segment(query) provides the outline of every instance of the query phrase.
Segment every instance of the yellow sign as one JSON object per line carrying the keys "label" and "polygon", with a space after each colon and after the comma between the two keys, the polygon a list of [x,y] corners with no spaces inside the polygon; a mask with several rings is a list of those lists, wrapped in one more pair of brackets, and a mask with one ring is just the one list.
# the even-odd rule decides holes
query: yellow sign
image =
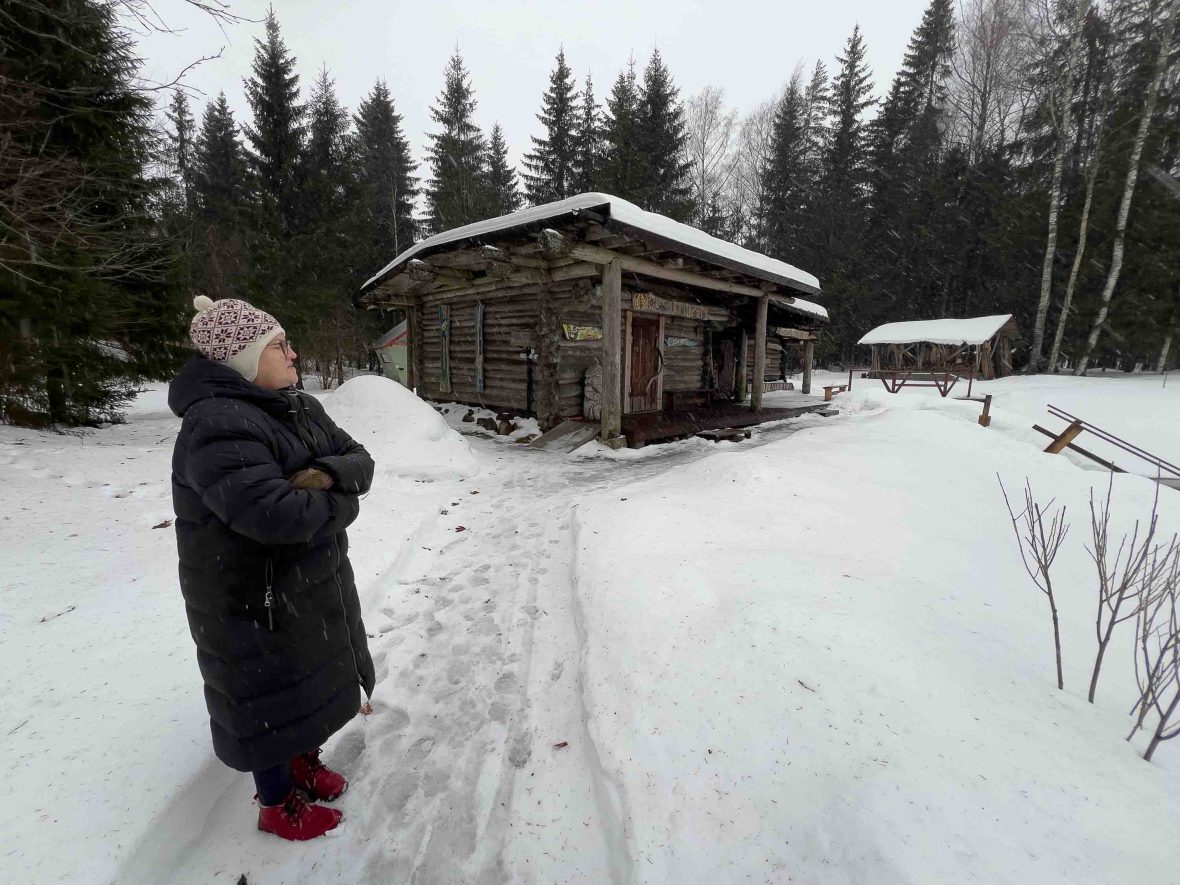
{"label": "yellow sign", "polygon": [[677,301],[660,297],[648,292],[637,292],[633,297],[633,309],[636,311],[651,312],[692,319],[703,320],[707,319],[707,308],[702,305]]}
{"label": "yellow sign", "polygon": [[602,340],[602,332],[599,327],[589,326],[581,326],[569,324],[562,324],[563,336],[566,340],[585,341],[595,341]]}

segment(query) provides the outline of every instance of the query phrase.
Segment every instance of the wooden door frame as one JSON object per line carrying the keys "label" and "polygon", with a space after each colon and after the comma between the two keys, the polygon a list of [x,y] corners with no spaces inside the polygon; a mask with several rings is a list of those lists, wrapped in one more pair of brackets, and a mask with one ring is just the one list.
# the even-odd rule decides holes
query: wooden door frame
{"label": "wooden door frame", "polygon": [[630,409],[631,391],[631,375],[633,332],[633,319],[637,316],[641,318],[658,320],[657,339],[657,349],[659,356],[659,367],[657,372],[655,397],[656,407],[654,411],[663,411],[663,401],[666,317],[660,314],[640,313],[629,309],[624,312],[624,357],[623,380],[623,413],[628,414],[635,413]]}

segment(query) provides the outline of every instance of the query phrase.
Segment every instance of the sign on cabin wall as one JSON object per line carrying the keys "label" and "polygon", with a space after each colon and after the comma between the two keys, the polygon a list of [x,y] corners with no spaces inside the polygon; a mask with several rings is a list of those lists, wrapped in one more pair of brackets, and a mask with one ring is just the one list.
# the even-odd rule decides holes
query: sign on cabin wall
{"label": "sign on cabin wall", "polygon": [[696,347],[701,345],[696,339],[666,336],[665,339],[665,347]]}
{"label": "sign on cabin wall", "polygon": [[563,337],[565,340],[580,341],[598,341],[602,340],[602,331],[600,327],[594,326],[585,326],[569,324],[562,324]]}
{"label": "sign on cabin wall", "polygon": [[660,297],[648,292],[636,292],[633,297],[633,311],[649,312],[699,320],[707,320],[708,312],[704,305],[676,301]]}

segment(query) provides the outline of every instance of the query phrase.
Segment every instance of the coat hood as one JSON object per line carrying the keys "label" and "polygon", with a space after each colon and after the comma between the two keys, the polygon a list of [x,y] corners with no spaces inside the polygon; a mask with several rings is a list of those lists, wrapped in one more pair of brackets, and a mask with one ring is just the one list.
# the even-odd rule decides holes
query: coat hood
{"label": "coat hood", "polygon": [[210,398],[223,398],[247,401],[269,412],[281,415],[289,410],[287,402],[280,392],[263,388],[248,381],[238,372],[223,363],[216,362],[196,354],[185,364],[169,386],[168,404],[173,413],[181,418],[197,402]]}

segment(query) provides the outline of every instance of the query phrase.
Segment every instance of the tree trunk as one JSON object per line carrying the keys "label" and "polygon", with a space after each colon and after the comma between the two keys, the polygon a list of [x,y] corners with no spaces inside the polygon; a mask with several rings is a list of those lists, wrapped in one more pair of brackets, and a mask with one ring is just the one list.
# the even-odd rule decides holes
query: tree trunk
{"label": "tree trunk", "polygon": [[1178,313],[1180,313],[1180,286],[1178,286],[1176,297],[1165,328],[1166,333],[1156,365],[1156,372],[1162,374],[1166,372],[1169,353],[1173,339]]}
{"label": "tree trunk", "polygon": [[1171,716],[1180,704],[1180,692],[1176,693],[1166,713],[1162,716],[1155,732],[1143,758],[1147,761],[1151,761],[1153,755],[1160,742],[1164,739],[1164,733]]}
{"label": "tree trunk", "polygon": [[1027,369],[1027,374],[1034,374],[1040,370],[1046,321],[1051,295],[1052,272],[1056,250],[1063,170],[1069,143],[1069,131],[1071,124],[1075,74],[1082,44],[1082,36],[1085,17],[1089,9],[1089,0],[1083,0],[1078,7],[1077,19],[1072,36],[1064,84],[1061,121],[1057,131],[1057,147],[1051,188],[1047,236],[1042,271],[1041,287]]}
{"label": "tree trunk", "polygon": [[1062,660],[1060,634],[1058,614],[1053,595],[1049,594],[1049,601],[1051,609],[1054,635],[1056,662],[1058,689],[1063,690]]}
{"label": "tree trunk", "polygon": [[1167,361],[1171,344],[1173,339],[1173,332],[1169,331],[1166,336],[1160,352],[1156,367],[1156,372],[1162,374],[1166,371]]}
{"label": "tree trunk", "polygon": [[1079,238],[1051,350],[1048,366],[1049,372],[1056,372],[1061,347],[1078,276],[1083,259],[1088,235],[1088,224],[1095,184],[1101,159],[1101,132],[1095,144],[1091,167],[1088,171],[1085,198],[1079,228]]}
{"label": "tree trunk", "polygon": [[1096,694],[1096,689],[1105,653],[1112,635],[1114,625],[1113,618],[1107,629],[1104,637],[1100,638],[1100,642],[1093,670],[1088,696],[1088,701],[1093,704]]}
{"label": "tree trunk", "polygon": [[1171,0],[1165,16],[1160,46],[1154,65],[1153,77],[1149,86],[1144,109],[1134,141],[1118,215],[1111,264],[1103,291],[1099,310],[1087,340],[1086,346],[1075,370],[1075,375],[1084,375],[1087,366],[1107,317],[1111,300],[1120,275],[1124,256],[1124,244],[1127,221],[1139,172],[1140,159],[1157,103],[1161,84],[1171,49],[1177,16],[1180,11],[1180,0]]}

